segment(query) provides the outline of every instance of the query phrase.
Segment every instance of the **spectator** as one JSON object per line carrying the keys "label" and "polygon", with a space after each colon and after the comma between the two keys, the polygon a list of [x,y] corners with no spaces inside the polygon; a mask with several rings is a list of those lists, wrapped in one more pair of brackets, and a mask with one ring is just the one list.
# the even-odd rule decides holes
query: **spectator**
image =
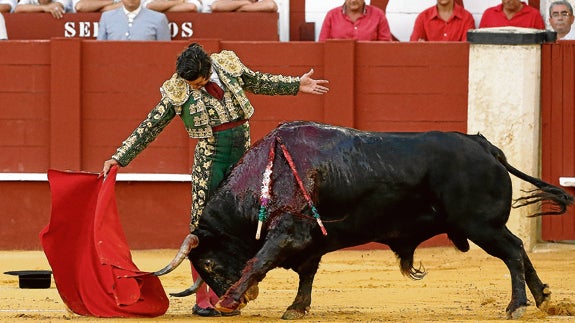
{"label": "spectator", "polygon": [[466,10],[460,5],[454,3],[454,0],[437,0],[437,5],[429,8],[423,11],[417,16],[412,34],[409,41],[467,41],[467,30],[475,28],[475,23],[472,14]]}
{"label": "spectator", "polygon": [[574,21],[573,10],[572,5],[567,1],[556,1],[550,4],[549,11],[549,22],[552,28],[557,34],[557,40],[575,40],[575,29],[571,28]]}
{"label": "spectator", "polygon": [[502,4],[486,9],[483,15],[479,26],[480,28],[509,26],[540,29],[545,29],[544,22],[538,9],[531,7],[526,3],[519,0],[502,0]]}
{"label": "spectator", "polygon": [[114,10],[103,12],[100,18],[97,39],[102,40],[171,40],[170,32],[167,17],[162,13],[151,10],[141,6],[141,0],[121,0],[122,6]]}
{"label": "spectator", "polygon": [[211,12],[230,12],[234,11],[241,12],[278,12],[278,6],[274,0],[216,0],[211,3]]}
{"label": "spectator", "polygon": [[365,0],[345,0],[343,6],[334,8],[328,11],[322,25],[319,37],[319,41],[324,41],[328,39],[352,39],[370,41],[391,41],[392,39],[388,22],[384,12],[379,8],[365,4]]}
{"label": "spectator", "polygon": [[73,1],[75,12],[102,12],[112,10],[119,8],[122,4],[120,0],[75,0]]}
{"label": "spectator", "polygon": [[7,34],[6,25],[5,27],[5,22],[4,18],[2,14],[0,14],[0,40],[6,40],[8,39]]}
{"label": "spectator", "polygon": [[202,2],[199,0],[152,0],[144,2],[144,6],[149,9],[160,12],[202,12]]}
{"label": "spectator", "polygon": [[72,4],[72,0],[20,0],[14,10],[15,13],[28,12],[46,12],[51,14],[54,18],[59,19],[63,17],[65,12],[73,12]]}
{"label": "spectator", "polygon": [[12,12],[14,11],[16,6],[17,6],[17,0],[0,0],[0,13],[5,12],[7,13]]}

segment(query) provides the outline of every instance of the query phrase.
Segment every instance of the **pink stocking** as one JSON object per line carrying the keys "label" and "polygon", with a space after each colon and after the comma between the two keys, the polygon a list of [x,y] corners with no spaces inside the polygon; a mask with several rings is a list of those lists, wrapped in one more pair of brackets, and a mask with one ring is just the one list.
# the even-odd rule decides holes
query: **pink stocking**
{"label": "pink stocking", "polygon": [[[196,293],[196,303],[199,307],[204,308],[213,308],[215,303],[217,303],[219,299],[217,295],[209,288],[207,284],[204,283],[198,290]],[[192,271],[192,277],[195,282],[197,278],[198,280],[199,275],[195,269],[192,263],[190,262],[191,267]]]}

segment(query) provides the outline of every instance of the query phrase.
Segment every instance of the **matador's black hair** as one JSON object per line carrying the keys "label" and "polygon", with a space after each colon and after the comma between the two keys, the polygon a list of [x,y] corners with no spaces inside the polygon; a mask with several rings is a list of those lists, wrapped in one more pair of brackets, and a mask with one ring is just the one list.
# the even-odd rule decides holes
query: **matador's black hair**
{"label": "matador's black hair", "polygon": [[204,77],[205,79],[209,79],[211,72],[211,60],[209,56],[198,43],[192,43],[178,56],[176,63],[176,73],[185,80],[192,81],[200,77]]}

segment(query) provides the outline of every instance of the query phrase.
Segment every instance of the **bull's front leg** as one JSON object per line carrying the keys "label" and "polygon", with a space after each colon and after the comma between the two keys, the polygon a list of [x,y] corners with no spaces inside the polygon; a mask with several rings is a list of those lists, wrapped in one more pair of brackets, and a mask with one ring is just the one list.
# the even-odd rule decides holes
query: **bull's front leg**
{"label": "bull's front leg", "polygon": [[285,221],[279,220],[278,225],[267,233],[266,241],[256,255],[248,261],[239,280],[231,286],[221,298],[215,308],[223,312],[229,312],[245,306],[246,302],[250,300],[246,292],[250,288],[265,278],[267,272],[279,266],[287,259],[308,246],[311,240],[311,236],[309,233],[309,223],[299,222],[293,223],[294,215],[287,215]]}
{"label": "bull's front leg", "polygon": [[264,279],[268,271],[278,266],[277,265],[283,258],[280,253],[278,248],[267,248],[264,246],[256,256],[248,261],[240,279],[227,290],[215,307],[222,312],[230,312],[244,307],[248,301],[252,299],[249,295],[245,295],[247,290],[252,286],[256,286],[258,282]]}
{"label": "bull's front leg", "polygon": [[314,278],[318,268],[321,257],[308,259],[306,262],[295,269],[299,276],[299,282],[298,291],[293,303],[287,309],[283,315],[282,319],[290,320],[302,318],[306,315],[310,308],[311,302],[311,295]]}
{"label": "bull's front leg", "polygon": [[251,296],[251,291],[257,287],[257,283],[264,279],[268,271],[274,268],[274,265],[262,263],[259,253],[255,258],[250,259],[243,270],[241,278],[227,290],[225,294],[220,299],[215,308],[220,311],[225,313],[234,311],[234,310],[243,308],[250,300],[256,298]]}

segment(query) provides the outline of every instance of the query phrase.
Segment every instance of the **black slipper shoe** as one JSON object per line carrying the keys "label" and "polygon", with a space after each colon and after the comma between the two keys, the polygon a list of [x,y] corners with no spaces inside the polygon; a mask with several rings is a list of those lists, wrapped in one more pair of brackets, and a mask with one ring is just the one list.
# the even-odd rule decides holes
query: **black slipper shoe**
{"label": "black slipper shoe", "polygon": [[197,305],[197,304],[195,305],[194,305],[192,313],[199,316],[206,317],[216,317],[223,316],[221,312],[213,308],[203,308]]}
{"label": "black slipper shoe", "polygon": [[231,312],[220,312],[222,316],[226,317],[229,316],[236,316],[241,314],[240,310],[235,310]]}

